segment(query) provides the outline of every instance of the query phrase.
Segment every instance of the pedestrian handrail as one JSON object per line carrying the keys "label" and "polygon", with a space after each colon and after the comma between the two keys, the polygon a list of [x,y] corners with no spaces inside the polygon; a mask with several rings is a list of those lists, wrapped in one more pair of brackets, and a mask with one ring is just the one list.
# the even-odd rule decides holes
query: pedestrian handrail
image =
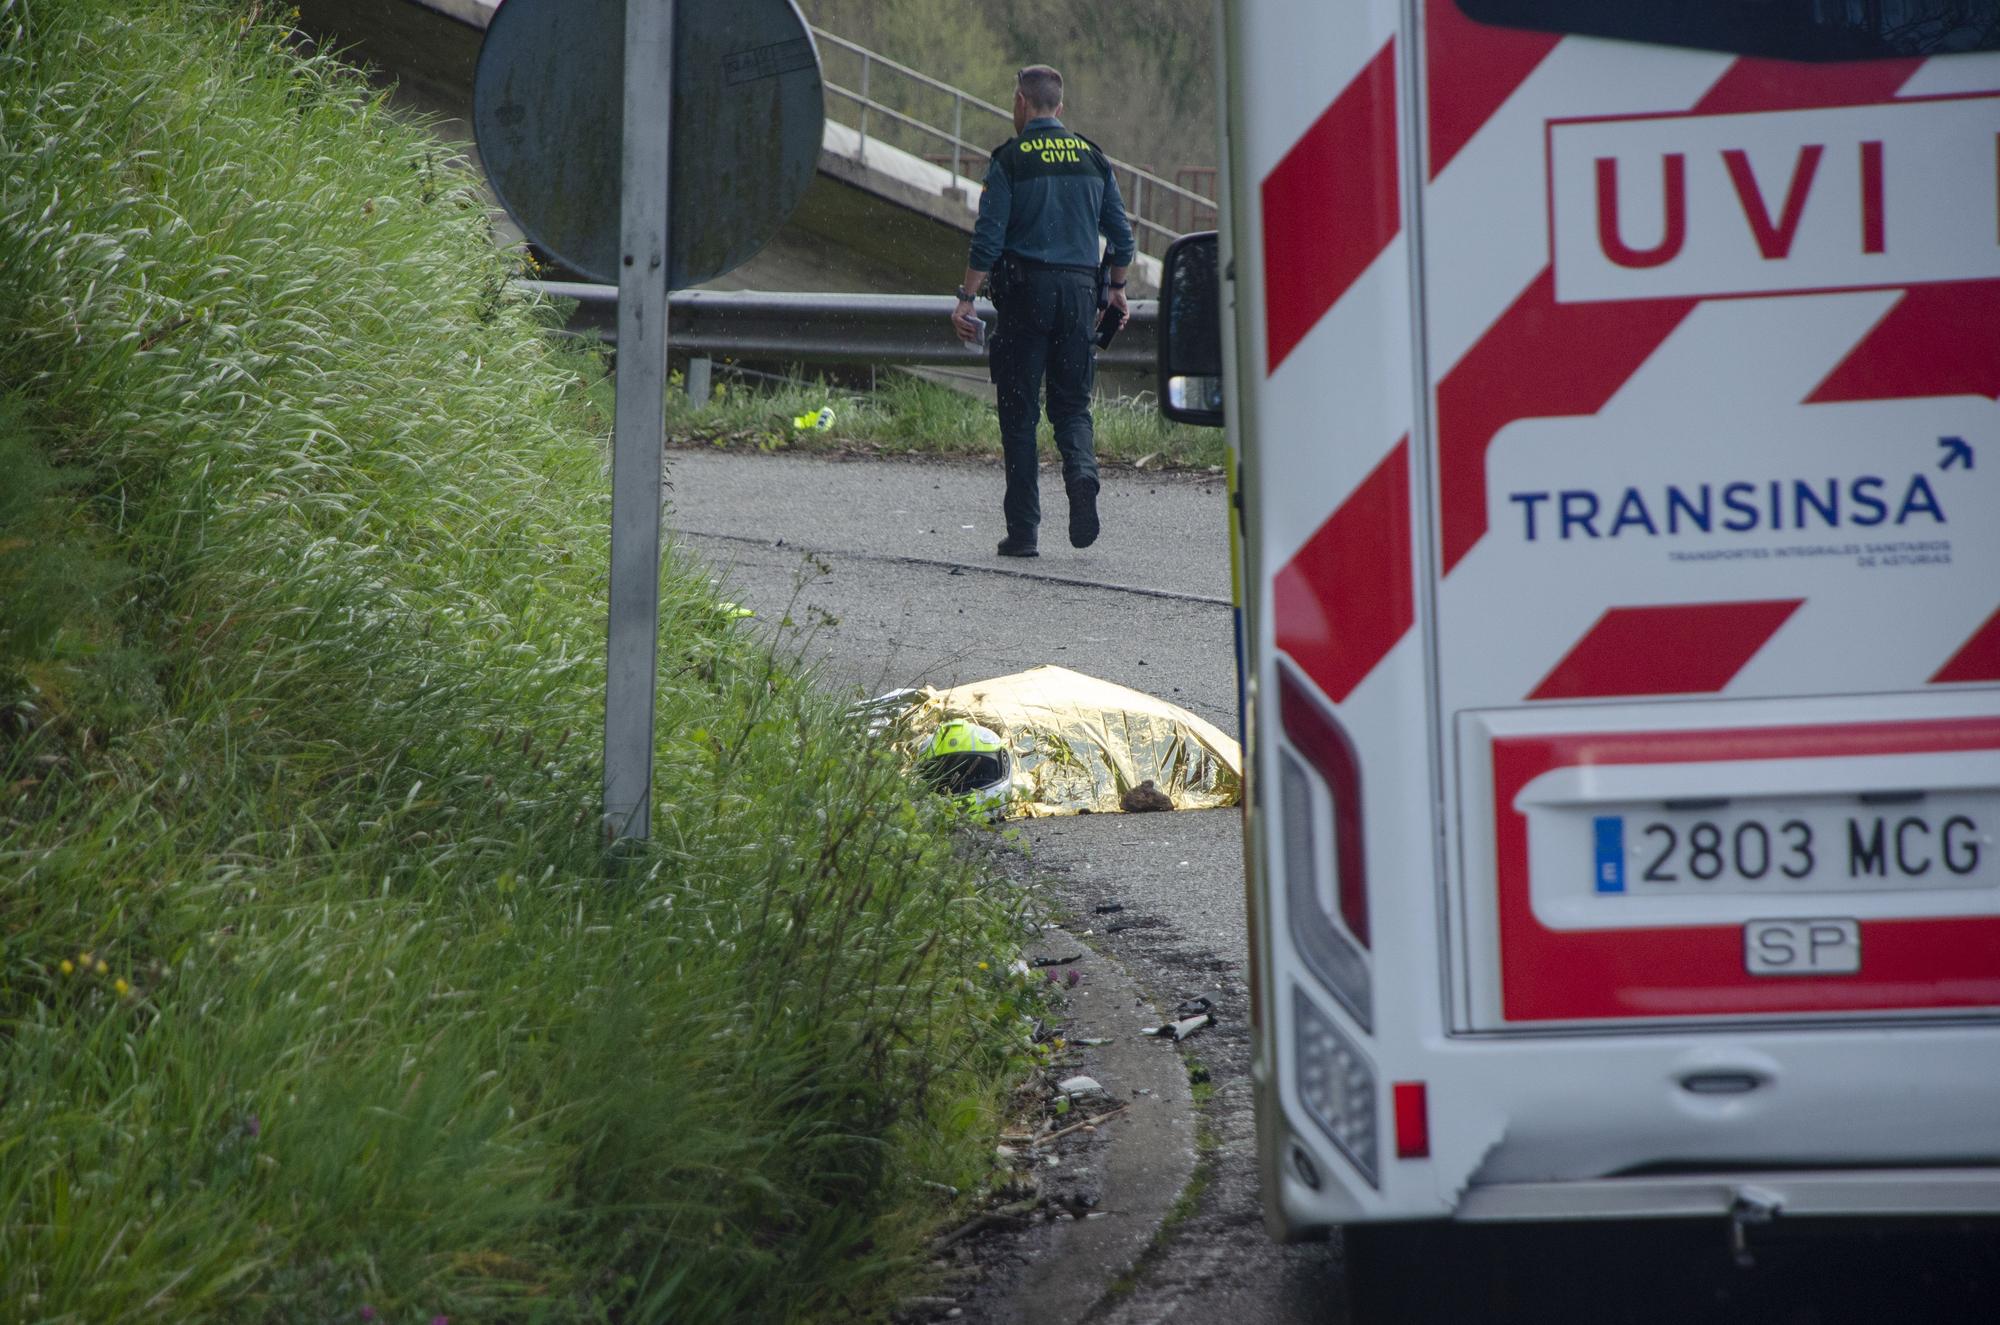
{"label": "pedestrian handrail", "polygon": [[[950,148],[950,170],[955,180],[967,178],[967,158],[988,159],[991,151],[966,139],[966,109],[996,119],[1005,126],[1004,138],[1013,132],[1011,111],[823,29],[812,28],[816,40],[860,57],[859,89],[851,89],[824,78],[825,91],[857,106],[861,153],[866,151],[870,114],[877,114]],[[1107,157],[1114,171],[1131,179],[1130,187],[1124,189],[1127,214],[1145,247],[1147,237],[1170,242],[1184,231],[1148,215],[1148,205],[1171,208],[1176,219],[1184,208],[1192,223],[1205,208],[1210,219],[1192,228],[1209,228],[1217,206],[1212,199],[1133,164]],[[952,124],[949,130],[887,105],[872,92],[873,73],[877,65],[898,78],[952,98]]]}
{"label": "pedestrian handrail", "polygon": [[[951,296],[796,293],[749,291],[679,291],[669,297],[668,343],[674,350],[708,358],[737,358],[768,363],[923,365],[984,369],[987,356],[960,343],[949,323],[956,302]],[[591,283],[523,280],[516,287],[539,298],[576,302],[570,329],[594,333],[615,344],[618,286]],[[1098,365],[1151,373],[1156,363],[1157,301],[1140,300],[1132,302],[1130,320],[1108,348],[1097,351]],[[976,313],[990,321],[997,315],[983,299],[976,304]]]}

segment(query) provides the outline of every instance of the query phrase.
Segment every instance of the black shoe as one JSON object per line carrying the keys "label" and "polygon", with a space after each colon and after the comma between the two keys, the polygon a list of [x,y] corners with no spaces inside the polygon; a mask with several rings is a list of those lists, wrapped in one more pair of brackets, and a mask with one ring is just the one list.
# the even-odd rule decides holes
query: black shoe
{"label": "black shoe", "polygon": [[1033,533],[1025,533],[1010,532],[1007,537],[999,542],[996,551],[1002,557],[1031,558],[1038,556],[1037,540]]}
{"label": "black shoe", "polygon": [[1098,537],[1100,526],[1096,503],[1099,485],[1096,479],[1082,479],[1068,488],[1069,508],[1069,538],[1073,547],[1081,549],[1091,546]]}

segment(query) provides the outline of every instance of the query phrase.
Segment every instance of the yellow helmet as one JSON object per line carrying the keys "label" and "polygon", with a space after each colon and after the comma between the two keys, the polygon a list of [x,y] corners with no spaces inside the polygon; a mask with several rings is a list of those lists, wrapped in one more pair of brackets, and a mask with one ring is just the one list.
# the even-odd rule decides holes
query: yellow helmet
{"label": "yellow helmet", "polygon": [[941,724],[919,756],[916,767],[920,777],[935,790],[975,807],[983,805],[1003,806],[1012,793],[1012,756],[1005,742],[991,730],[976,723],[954,719]]}

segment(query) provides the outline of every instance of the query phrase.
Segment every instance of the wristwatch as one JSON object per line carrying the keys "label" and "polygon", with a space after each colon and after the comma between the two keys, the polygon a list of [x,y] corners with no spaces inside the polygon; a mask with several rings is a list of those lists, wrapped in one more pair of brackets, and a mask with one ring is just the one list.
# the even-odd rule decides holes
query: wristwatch
{"label": "wristwatch", "polygon": [[962,286],[956,290],[956,297],[962,302],[974,302],[974,296]]}
{"label": "wristwatch", "polygon": [[1124,289],[1127,283],[1124,281],[1107,282],[1108,288],[1115,289]]}

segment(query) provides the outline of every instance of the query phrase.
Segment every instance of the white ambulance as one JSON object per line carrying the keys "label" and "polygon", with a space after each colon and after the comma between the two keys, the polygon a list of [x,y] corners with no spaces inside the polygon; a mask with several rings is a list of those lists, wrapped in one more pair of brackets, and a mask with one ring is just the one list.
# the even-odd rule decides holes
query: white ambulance
{"label": "white ambulance", "polygon": [[1174,417],[1227,424],[1237,466],[1260,1129],[1268,1223],[1283,1235],[1393,1221],[1796,1216],[2000,1213],[2000,29],[2000,0],[1361,0],[1303,5],[1250,0],[1222,5],[1226,196],[1220,238],[1185,239],[1170,259],[1162,312],[1162,401]]}

